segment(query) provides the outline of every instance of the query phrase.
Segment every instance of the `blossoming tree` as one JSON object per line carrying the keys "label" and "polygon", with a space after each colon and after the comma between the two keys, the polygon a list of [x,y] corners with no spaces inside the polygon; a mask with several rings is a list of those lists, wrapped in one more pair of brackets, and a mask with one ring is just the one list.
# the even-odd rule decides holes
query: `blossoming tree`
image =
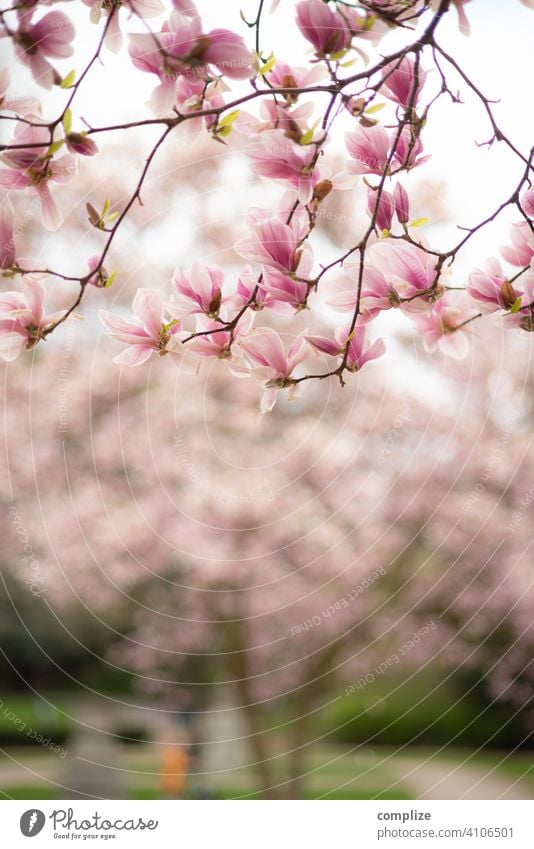
{"label": "blossoming tree", "polygon": [[[211,709],[202,696],[229,686],[246,720],[245,732],[265,790],[298,796],[306,770],[304,757],[314,742],[310,722],[319,710],[367,687],[366,700],[373,705],[373,670],[381,667],[386,682],[427,664],[447,675],[467,666],[491,699],[505,700],[531,725],[533,588],[530,562],[534,460],[530,422],[534,387],[527,363],[521,361],[521,338],[506,333],[473,363],[472,389],[466,389],[463,365],[451,361],[435,400],[381,374],[372,384],[362,378],[357,395],[330,392],[326,382],[313,384],[296,405],[279,404],[258,430],[254,384],[228,381],[220,370],[204,376],[201,394],[192,391],[199,378],[174,372],[167,361],[148,380],[142,369],[112,370],[106,367],[109,345],[90,362],[90,349],[75,344],[15,362],[7,398],[5,456],[10,459],[2,489],[10,509],[2,512],[3,567],[26,584],[62,627],[66,644],[88,653],[78,621],[89,617],[114,646],[104,659],[111,669],[132,670],[140,688],[175,706],[180,687],[193,692],[195,709]],[[264,721],[278,704],[287,707],[284,752],[290,759],[288,775],[278,780],[280,758],[271,751]],[[49,649],[26,622],[36,659]],[[113,614],[125,602],[133,609],[128,626]],[[239,440],[236,436],[236,406],[239,400]]]}
{"label": "blossoming tree", "polygon": [[[406,315],[429,350],[439,349],[459,359],[468,351],[467,326],[499,318],[511,329],[533,330],[534,322],[532,150],[522,150],[496,116],[492,102],[442,43],[439,30],[445,17],[456,10],[462,31],[469,33],[468,0],[367,0],[357,3],[302,0],[295,5],[293,30],[309,48],[309,64],[296,68],[276,47],[262,43],[264,16],[280,14],[276,0],[268,11],[261,0],[251,21],[243,13],[234,30],[206,27],[191,0],[173,0],[172,7],[155,0],[85,1],[94,30],[94,49],[86,64],[64,72],[57,69],[78,54],[75,28],[69,11],[43,10],[49,4],[24,0],[0,11],[2,45],[45,92],[43,98],[13,94],[8,70],[1,73],[2,127],[12,129],[1,150],[0,267],[17,288],[0,293],[0,354],[8,362],[47,338],[81,311],[89,288],[102,289],[101,324],[123,349],[115,361],[132,367],[155,355],[166,356],[194,370],[202,360],[223,359],[234,378],[251,376],[262,383],[261,410],[271,410],[281,389],[294,396],[301,383],[334,377],[341,381],[387,351],[384,339],[370,339],[375,318],[390,309]],[[277,204],[250,210],[248,229],[234,247],[243,264],[236,273],[204,263],[201,256],[191,256],[191,266],[177,269],[166,291],[146,287],[132,294],[133,318],[109,309],[109,288],[123,267],[118,236],[139,203],[155,159],[176,135],[196,140],[201,133],[231,149],[237,137],[248,139],[245,156],[253,173],[281,188]],[[486,145],[504,146],[514,160],[508,194],[450,245],[431,243],[421,235],[419,211],[412,209],[412,172],[423,169],[431,153],[423,148],[439,102],[446,98],[461,107],[457,84],[476,99],[490,127]],[[61,255],[70,227],[61,210],[80,216],[77,167],[86,157],[99,157],[111,138],[129,139],[146,130],[159,132],[128,196],[86,204],[87,224],[101,239],[97,253],[80,257],[76,274],[39,260],[45,245]],[[111,75],[115,68],[108,52],[127,52],[133,86],[145,74],[157,82],[146,109],[120,123],[86,122],[77,104],[101,62]],[[362,180],[366,186],[368,221],[359,233],[349,234],[341,254],[324,262],[315,240],[323,204],[333,192],[350,192]],[[459,287],[450,285],[449,272],[475,234],[510,209],[517,217],[509,233],[503,233],[501,259],[483,257]],[[21,256],[17,236],[34,197],[41,206],[44,231],[34,256]],[[58,279],[72,286],[69,305],[59,311],[44,307],[51,286]],[[312,334],[302,329],[296,317],[306,309],[324,325]],[[328,151],[344,134],[344,158],[339,170]],[[402,45],[384,53],[382,43],[395,30]],[[326,309],[338,315],[338,327],[324,319]],[[285,315],[282,333],[276,314]]]}

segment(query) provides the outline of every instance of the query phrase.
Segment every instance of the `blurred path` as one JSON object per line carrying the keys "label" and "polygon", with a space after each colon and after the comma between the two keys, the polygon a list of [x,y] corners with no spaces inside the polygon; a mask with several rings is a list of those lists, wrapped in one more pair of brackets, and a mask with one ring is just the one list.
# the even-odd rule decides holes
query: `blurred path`
{"label": "blurred path", "polygon": [[508,777],[502,770],[491,771],[492,766],[485,767],[476,764],[434,759],[423,761],[416,757],[400,755],[393,757],[390,766],[398,775],[399,784],[412,791],[416,799],[475,800],[495,800],[499,799],[520,800],[532,800],[534,796],[529,790],[527,782],[513,776]]}

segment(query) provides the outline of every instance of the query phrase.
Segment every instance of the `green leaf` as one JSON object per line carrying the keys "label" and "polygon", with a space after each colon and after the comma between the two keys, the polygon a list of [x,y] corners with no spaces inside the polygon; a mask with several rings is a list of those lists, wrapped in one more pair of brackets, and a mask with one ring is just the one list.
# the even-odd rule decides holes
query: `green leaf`
{"label": "green leaf", "polygon": [[346,48],[342,50],[338,51],[337,52],[330,55],[331,60],[335,61],[339,61],[345,57],[348,53],[349,52]]}
{"label": "green leaf", "polygon": [[66,109],[64,114],[62,123],[65,135],[69,135],[72,129],[72,113],[70,109]]}
{"label": "green leaf", "polygon": [[240,109],[237,109],[227,114],[219,121],[218,125],[220,128],[224,127],[228,127],[236,120],[240,113]]}
{"label": "green leaf", "polygon": [[106,215],[110,208],[110,200],[106,199],[104,203],[103,209],[102,211],[101,218],[104,219]]}
{"label": "green leaf", "polygon": [[71,88],[75,80],[76,73],[73,68],[67,75],[59,84],[59,88],[66,89]]}
{"label": "green leaf", "polygon": [[225,138],[226,137],[230,134],[232,130],[232,126],[224,126],[219,128],[216,132],[216,136]]}
{"label": "green leaf", "polygon": [[522,300],[519,296],[510,308],[510,313],[513,314],[517,313],[520,309],[521,308]]}
{"label": "green leaf", "polygon": [[377,103],[365,109],[365,114],[372,114],[377,112],[384,108],[385,104],[386,103]]}
{"label": "green leaf", "polygon": [[119,212],[114,212],[110,214],[109,214],[106,219],[106,223],[110,223],[115,220],[119,216]]}
{"label": "green leaf", "polygon": [[310,143],[313,139],[314,132],[314,128],[310,128],[312,129],[307,130],[302,136],[300,140],[300,145],[306,145]]}
{"label": "green leaf", "polygon": [[276,62],[276,57],[272,51],[270,55],[266,61],[264,65],[259,69],[259,74],[264,75],[268,73],[275,66]]}
{"label": "green leaf", "polygon": [[425,225],[429,223],[429,219],[425,217],[421,217],[423,218],[418,218],[411,221],[408,225],[408,227],[413,228],[417,228]]}
{"label": "green leaf", "polygon": [[104,288],[109,288],[112,284],[117,276],[117,272],[113,271],[107,278],[104,285]]}
{"label": "green leaf", "polygon": [[50,158],[62,147],[64,143],[64,139],[55,142],[51,144],[47,151],[46,156],[46,157]]}

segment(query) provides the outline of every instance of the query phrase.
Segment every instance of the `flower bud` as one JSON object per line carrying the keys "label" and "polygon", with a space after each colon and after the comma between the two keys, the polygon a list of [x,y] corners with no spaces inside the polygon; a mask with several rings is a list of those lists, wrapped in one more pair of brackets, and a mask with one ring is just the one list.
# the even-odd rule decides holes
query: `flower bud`
{"label": "flower bud", "polygon": [[409,200],[407,192],[401,184],[397,183],[393,191],[393,198],[398,222],[405,225],[409,220]]}
{"label": "flower bud", "polygon": [[325,179],[318,182],[315,186],[313,192],[313,199],[319,202],[323,201],[330,193],[332,191],[333,185],[332,181],[328,179]]}
{"label": "flower bud", "polygon": [[86,134],[82,133],[71,132],[66,137],[66,145],[70,152],[86,156],[90,156],[94,155],[98,152],[98,148],[96,144],[92,139],[88,138]]}

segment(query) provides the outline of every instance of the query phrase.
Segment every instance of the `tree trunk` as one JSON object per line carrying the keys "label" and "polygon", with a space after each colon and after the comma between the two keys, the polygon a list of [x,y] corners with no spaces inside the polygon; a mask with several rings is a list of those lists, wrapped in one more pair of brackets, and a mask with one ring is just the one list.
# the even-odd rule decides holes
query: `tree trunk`
{"label": "tree trunk", "polygon": [[289,781],[287,785],[287,798],[292,799],[299,799],[303,798],[303,793],[305,761],[308,725],[308,717],[301,712],[307,710],[306,706],[299,703],[297,705],[297,714],[294,719],[290,741],[291,748],[288,754],[288,765]]}

